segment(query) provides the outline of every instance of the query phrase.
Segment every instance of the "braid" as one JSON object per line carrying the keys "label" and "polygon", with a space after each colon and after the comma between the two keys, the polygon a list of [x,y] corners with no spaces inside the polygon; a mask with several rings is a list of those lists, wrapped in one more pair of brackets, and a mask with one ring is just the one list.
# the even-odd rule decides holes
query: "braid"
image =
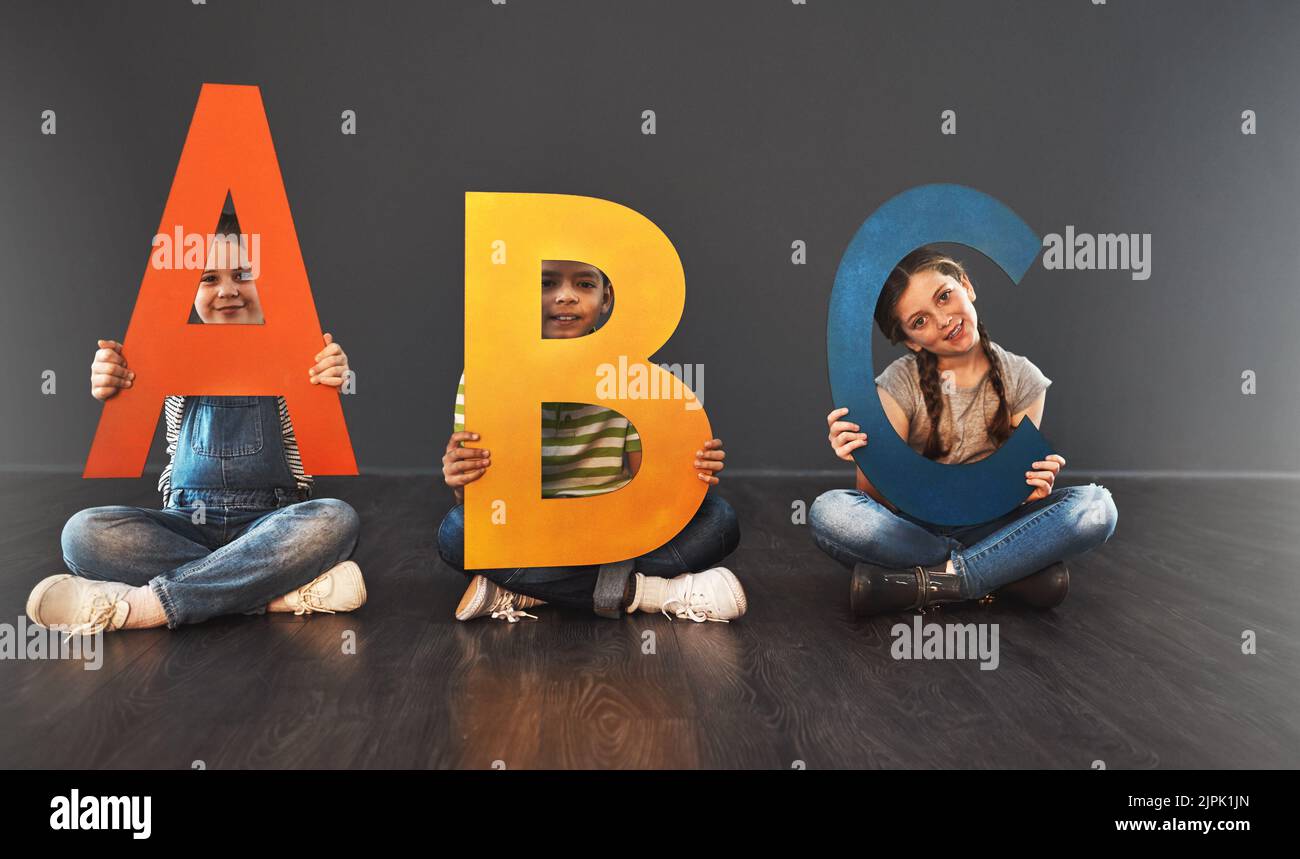
{"label": "braid", "polygon": [[[922,271],[933,270],[959,281],[967,275],[961,263],[934,246],[923,246],[912,251],[892,270],[883,286],[875,311],[875,319],[880,330],[895,344],[906,340],[907,336],[897,315],[896,307],[912,275]],[[945,399],[941,386],[937,357],[929,351],[923,349],[915,352],[921,389],[931,424],[929,435],[923,455],[931,460],[945,456],[951,451],[943,448],[940,431]],[[1000,447],[1012,434],[1011,418],[1002,366],[992,348],[984,323],[980,321],[977,326],[981,346],[990,364],[989,380],[998,397],[998,408],[986,427],[995,448]]]}
{"label": "braid", "polygon": [[1011,436],[1010,412],[1006,397],[1005,384],[1000,363],[993,350],[983,320],[978,322],[977,328],[983,350],[990,363],[989,378],[994,390],[998,396],[999,405],[988,425],[988,431],[995,448],[999,447]]}
{"label": "braid", "polygon": [[937,459],[948,454],[950,449],[943,448],[940,433],[940,424],[942,419],[944,404],[937,365],[937,356],[926,350],[920,350],[916,355],[921,388],[930,422],[930,430],[923,455],[930,459]]}

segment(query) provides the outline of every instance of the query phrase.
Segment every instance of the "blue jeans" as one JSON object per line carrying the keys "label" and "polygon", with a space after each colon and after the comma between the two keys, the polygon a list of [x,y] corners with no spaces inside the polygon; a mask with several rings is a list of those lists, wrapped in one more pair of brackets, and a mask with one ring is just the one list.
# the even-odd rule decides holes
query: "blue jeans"
{"label": "blue jeans", "polygon": [[936,526],[901,512],[896,514],[861,491],[841,489],[822,494],[809,510],[809,523],[814,542],[829,555],[849,567],[859,562],[897,569],[919,565],[936,566],[951,558],[954,570],[962,576],[962,597],[974,600],[1036,572],[1053,563],[1075,557],[1109,540],[1117,524],[1117,510],[1108,489],[1096,484],[1055,489],[1049,496],[1021,506],[997,519],[971,526]]}
{"label": "blue jeans", "polygon": [[467,576],[482,575],[508,590],[556,604],[593,609],[602,616],[617,617],[621,614],[624,591],[628,580],[635,571],[650,576],[673,577],[682,573],[699,571],[715,566],[737,547],[740,537],[737,517],[729,503],[710,492],[693,517],[676,536],[661,546],[633,560],[601,565],[465,570],[463,565],[464,513],[462,505],[455,506],[443,519],[438,534],[439,554],[448,565]]}
{"label": "blue jeans", "polygon": [[64,560],[71,573],[91,579],[121,582],[134,586],[149,585],[165,609],[169,628],[223,614],[251,612],[308,583],[352,554],[359,532],[359,517],[349,504],[335,499],[318,499],[292,503],[299,493],[273,489],[234,489],[203,492],[203,506],[187,502],[184,489],[171,494],[176,505],[159,510],[126,506],[106,506],[82,510],[71,517],[61,533]]}

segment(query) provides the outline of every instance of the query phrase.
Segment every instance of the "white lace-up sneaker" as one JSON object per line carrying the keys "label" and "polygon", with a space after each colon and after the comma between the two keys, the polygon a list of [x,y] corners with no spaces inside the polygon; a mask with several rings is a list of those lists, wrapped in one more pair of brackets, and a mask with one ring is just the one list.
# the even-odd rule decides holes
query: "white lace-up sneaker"
{"label": "white lace-up sneaker", "polygon": [[539,618],[523,610],[546,604],[542,600],[515,593],[503,588],[481,575],[474,575],[455,612],[455,616],[458,620],[465,621],[488,615],[494,619],[504,619],[513,624],[523,617],[535,619]]}
{"label": "white lace-up sneaker", "polygon": [[298,615],[320,612],[326,613],[349,612],[365,604],[367,597],[365,586],[359,567],[353,560],[345,561],[326,571],[306,585],[284,596],[285,603]]}
{"label": "white lace-up sneaker", "polygon": [[713,621],[726,622],[741,617],[747,611],[747,600],[740,582],[730,570],[724,567],[716,567],[698,573],[684,574],[667,581],[668,592],[659,609],[671,619],[670,608],[678,619],[687,619],[697,622]]}
{"label": "white lace-up sneaker", "polygon": [[130,609],[125,596],[132,586],[115,582],[102,582],[68,574],[58,574],[46,578],[37,584],[29,596],[25,611],[32,620],[43,627],[65,631],[71,636],[76,634],[89,635],[121,629],[126,622]]}

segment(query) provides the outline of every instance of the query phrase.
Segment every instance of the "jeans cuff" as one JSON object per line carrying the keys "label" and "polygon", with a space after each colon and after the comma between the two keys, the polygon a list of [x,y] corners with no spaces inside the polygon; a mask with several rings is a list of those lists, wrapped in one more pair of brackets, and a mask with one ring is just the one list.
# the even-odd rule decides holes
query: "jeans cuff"
{"label": "jeans cuff", "polygon": [[634,563],[629,560],[600,566],[593,594],[593,607],[596,614],[608,618],[620,618],[623,613],[623,599],[627,582],[634,571]]}
{"label": "jeans cuff", "polygon": [[975,599],[982,598],[986,594],[975,594],[971,576],[965,560],[958,551],[951,551],[950,556],[955,571],[960,577],[960,588],[965,599]]}
{"label": "jeans cuff", "polygon": [[157,597],[163,608],[167,619],[167,627],[174,630],[179,624],[176,611],[170,595],[166,588],[167,582],[159,576],[149,582],[149,586]]}

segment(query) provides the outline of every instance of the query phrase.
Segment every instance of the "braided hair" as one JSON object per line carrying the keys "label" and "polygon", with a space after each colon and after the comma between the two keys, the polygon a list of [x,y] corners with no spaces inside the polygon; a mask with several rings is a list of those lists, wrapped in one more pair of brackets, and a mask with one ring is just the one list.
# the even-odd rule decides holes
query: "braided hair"
{"label": "braided hair", "polygon": [[[960,283],[966,273],[961,263],[934,247],[923,246],[911,252],[899,262],[887,278],[875,311],[876,324],[893,345],[906,340],[906,334],[896,312],[897,304],[914,274],[932,270],[952,278]],[[939,430],[944,408],[944,401],[937,356],[928,350],[915,351],[922,394],[930,423],[930,429],[923,455],[930,459],[938,459],[951,452],[942,443]],[[982,320],[976,325],[981,346],[990,364],[989,379],[998,397],[998,408],[986,427],[995,447],[1000,447],[1011,435],[1010,414],[1000,362],[992,349],[986,328]]]}

